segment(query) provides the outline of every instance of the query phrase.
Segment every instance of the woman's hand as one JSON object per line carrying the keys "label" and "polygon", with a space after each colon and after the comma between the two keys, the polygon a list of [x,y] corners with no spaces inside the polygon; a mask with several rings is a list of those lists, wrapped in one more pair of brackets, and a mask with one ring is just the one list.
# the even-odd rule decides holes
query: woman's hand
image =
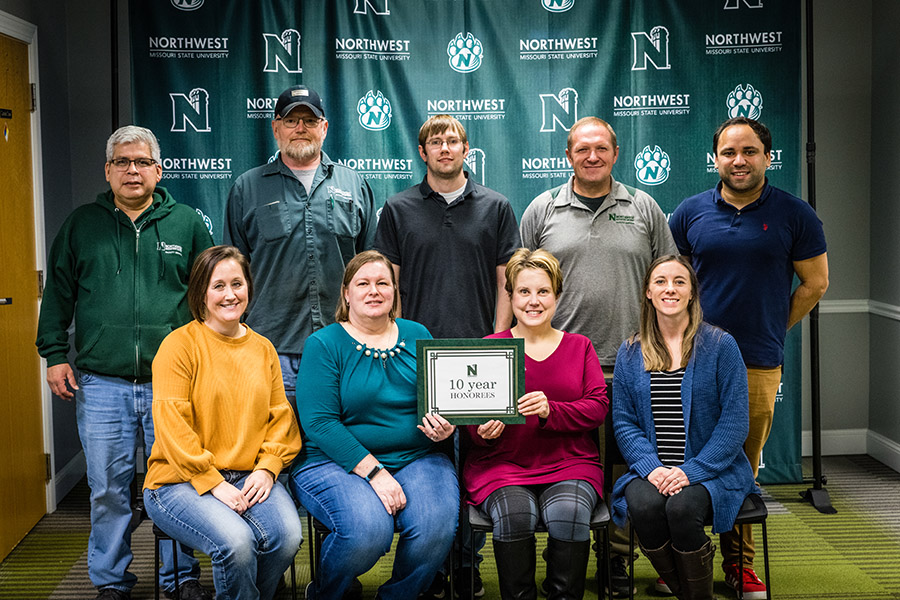
{"label": "woman's hand", "polygon": [[498,438],[501,435],[505,428],[505,424],[498,420],[490,420],[485,423],[478,426],[476,433],[485,440],[490,440]]}
{"label": "woman's hand", "polygon": [[426,413],[422,420],[424,425],[417,425],[418,429],[425,433],[428,438],[435,442],[439,442],[451,436],[457,427],[451,424],[438,414]]}
{"label": "woman's hand", "polygon": [[405,495],[401,486],[386,469],[381,469],[369,482],[383,504],[389,514],[395,515],[406,506],[407,501]]}
{"label": "woman's hand", "polygon": [[243,514],[249,507],[247,500],[242,492],[232,484],[226,481],[222,481],[211,490],[212,495],[232,510],[239,514]]}
{"label": "woman's hand", "polygon": [[690,485],[688,478],[680,468],[673,467],[668,469],[655,485],[660,493],[664,495],[669,496],[679,493],[681,489]]}
{"label": "woman's hand", "polygon": [[541,391],[533,391],[522,396],[518,401],[518,409],[519,413],[525,416],[536,415],[545,420],[549,416],[550,410],[549,402],[545,394]]}
{"label": "woman's hand", "polygon": [[252,472],[245,480],[242,490],[241,490],[247,502],[247,508],[251,507],[257,503],[262,503],[267,499],[274,484],[275,480],[273,473],[265,469],[259,469]]}

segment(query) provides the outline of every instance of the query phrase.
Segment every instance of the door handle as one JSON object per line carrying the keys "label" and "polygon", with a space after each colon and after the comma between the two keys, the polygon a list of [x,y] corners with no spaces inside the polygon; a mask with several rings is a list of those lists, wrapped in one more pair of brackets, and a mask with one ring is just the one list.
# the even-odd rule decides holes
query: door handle
{"label": "door handle", "polygon": [[12,300],[11,296],[6,298],[0,298],[0,305],[5,305],[12,304]]}

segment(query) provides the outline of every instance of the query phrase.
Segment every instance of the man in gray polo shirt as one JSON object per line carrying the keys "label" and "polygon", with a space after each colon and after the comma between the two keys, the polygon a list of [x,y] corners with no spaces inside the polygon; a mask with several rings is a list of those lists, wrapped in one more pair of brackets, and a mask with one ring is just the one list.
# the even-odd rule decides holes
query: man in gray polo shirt
{"label": "man in gray polo shirt", "polygon": [[[544,248],[559,258],[563,274],[563,289],[552,325],[562,330],[584,335],[592,341],[607,380],[611,381],[618,348],[623,340],[638,330],[639,316],[643,279],[650,263],[659,256],[677,253],[665,216],[653,198],[647,194],[616,181],[610,174],[619,152],[615,133],[610,125],[597,117],[585,117],[575,123],[568,134],[566,155],[575,173],[567,183],[542,193],[532,201],[524,213],[520,225],[522,244],[531,249]],[[622,530],[612,532],[613,546],[611,588],[615,597],[628,596],[628,539]]]}

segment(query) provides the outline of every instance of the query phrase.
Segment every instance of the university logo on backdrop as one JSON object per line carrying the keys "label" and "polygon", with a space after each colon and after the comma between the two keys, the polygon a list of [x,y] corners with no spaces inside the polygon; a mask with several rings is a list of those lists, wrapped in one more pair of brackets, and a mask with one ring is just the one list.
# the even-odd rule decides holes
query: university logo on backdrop
{"label": "university logo on backdrop", "polygon": [[763,99],[761,93],[748,83],[744,86],[739,85],[729,93],[726,102],[729,118],[742,117],[758,120],[761,115],[763,107]]}
{"label": "university logo on backdrop", "polygon": [[461,31],[452,39],[448,45],[447,51],[450,67],[455,71],[462,73],[467,73],[475,71],[482,65],[483,59],[483,46],[479,39],[474,37],[470,32],[466,32],[465,37]]}
{"label": "university logo on backdrop", "polygon": [[370,9],[373,14],[382,15],[390,15],[390,12],[388,4],[389,0],[354,0],[354,14],[368,14]]}
{"label": "university logo on backdrop", "polygon": [[471,174],[479,184],[484,185],[486,180],[485,173],[485,153],[482,149],[470,147],[469,151],[465,159],[465,164]]}
{"label": "university logo on backdrop", "polygon": [[543,7],[546,11],[558,13],[567,11],[573,7],[575,3],[575,0],[540,0]]}
{"label": "university logo on backdrop", "polygon": [[171,4],[176,8],[183,11],[191,11],[199,9],[204,3],[204,0],[171,0]]}
{"label": "university logo on backdrop", "polygon": [[211,132],[208,107],[209,97],[207,90],[200,88],[194,88],[187,94],[173,92],[169,93],[172,109],[172,121],[171,132],[186,132],[188,124],[195,132]]}
{"label": "university logo on backdrop", "polygon": [[671,163],[669,155],[656,144],[652,149],[647,144],[635,157],[634,164],[637,180],[646,185],[660,185],[668,179]]}
{"label": "university logo on backdrop", "polygon": [[664,26],[656,26],[649,33],[643,32],[631,32],[633,44],[633,62],[631,70],[647,70],[649,62],[656,70],[667,70],[672,68],[669,61],[669,32]]}
{"label": "university logo on backdrop", "polygon": [[301,52],[301,34],[295,29],[286,29],[280,34],[263,33],[265,44],[265,60],[264,72],[278,72],[281,67],[288,73],[302,73],[300,60]]}
{"label": "university logo on backdrop", "polygon": [[385,129],[390,126],[392,109],[389,100],[383,95],[381,91],[370,90],[358,101],[357,108],[359,116],[359,123],[366,129],[372,131],[380,131]]}
{"label": "university logo on backdrop", "polygon": [[741,3],[747,8],[755,9],[759,8],[763,8],[763,0],[725,0],[724,10],[732,10],[741,8]]}
{"label": "university logo on backdrop", "polygon": [[578,92],[573,88],[568,87],[561,90],[558,95],[550,94],[539,94],[542,106],[542,123],[540,132],[555,132],[557,124],[568,132],[578,119]]}

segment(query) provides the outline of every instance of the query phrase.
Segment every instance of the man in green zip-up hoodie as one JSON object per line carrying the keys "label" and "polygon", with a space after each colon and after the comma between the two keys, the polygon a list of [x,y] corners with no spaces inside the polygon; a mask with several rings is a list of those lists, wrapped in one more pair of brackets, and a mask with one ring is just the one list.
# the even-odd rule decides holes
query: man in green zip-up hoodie
{"label": "man in green zip-up hoodie", "polygon": [[[153,443],[151,364],[161,341],[169,332],[191,320],[186,298],[189,275],[195,256],[213,244],[210,234],[199,214],[188,206],[177,204],[164,188],[156,186],[162,175],[159,145],[151,130],[128,125],[115,131],[107,141],[105,173],[111,189],[99,195],[95,203],[78,207],[64,223],[51,248],[47,266],[47,282],[42,301],[36,345],[41,356],[47,359],[47,379],[53,393],[67,401],[75,398],[78,429],[84,451],[91,494],[91,528],[88,559],[90,580],[99,590],[98,599],[127,600],[137,578],[126,569],[132,561],[130,487],[135,471],[135,445],[139,428],[143,428],[145,453],[148,457]],[[211,595],[198,584],[196,559],[182,551],[178,558],[181,599],[212,599]],[[169,598],[175,590],[171,550],[166,550],[162,572]],[[77,376],[68,362],[69,327],[74,317]]]}

